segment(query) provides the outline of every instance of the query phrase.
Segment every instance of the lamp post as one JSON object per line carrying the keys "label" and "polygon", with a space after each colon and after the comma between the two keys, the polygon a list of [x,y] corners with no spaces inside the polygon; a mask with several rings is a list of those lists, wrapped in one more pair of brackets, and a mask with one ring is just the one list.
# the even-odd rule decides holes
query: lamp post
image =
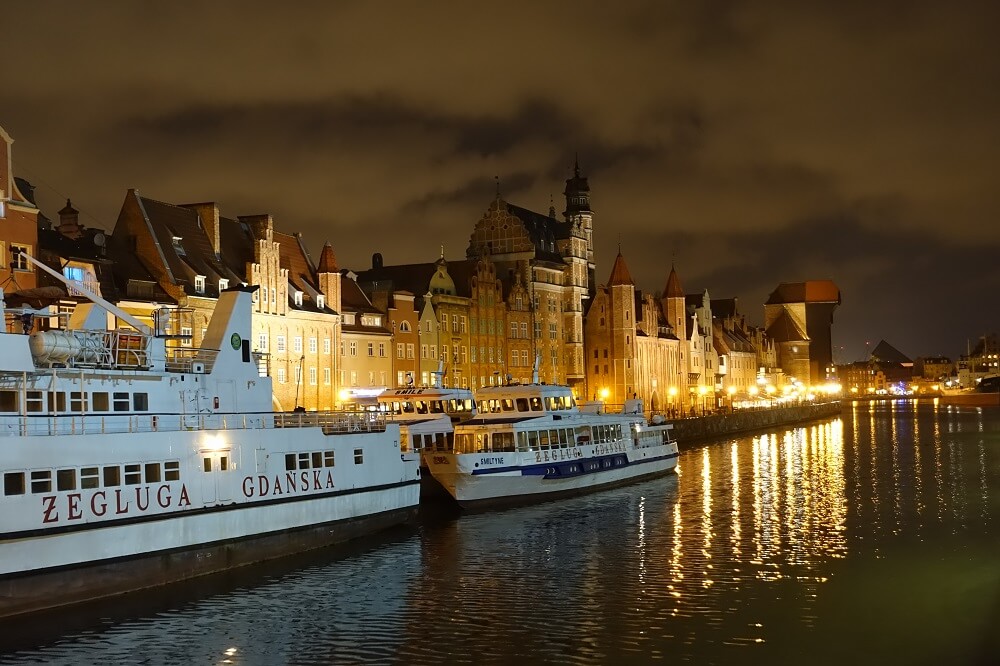
{"label": "lamp post", "polygon": [[302,365],[304,361],[304,355],[302,355],[299,360],[296,375],[295,409],[294,411],[304,411],[304,408],[299,405],[299,390],[303,379],[302,374]]}

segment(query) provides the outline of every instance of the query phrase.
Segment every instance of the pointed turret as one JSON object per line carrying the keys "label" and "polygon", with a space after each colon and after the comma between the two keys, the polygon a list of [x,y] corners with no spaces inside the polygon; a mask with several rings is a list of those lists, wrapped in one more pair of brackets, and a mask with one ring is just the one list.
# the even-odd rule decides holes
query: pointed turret
{"label": "pointed turret", "polygon": [[686,326],[685,319],[686,313],[685,294],[678,275],[673,264],[660,302],[663,314],[667,322],[674,330],[677,337],[682,340],[686,339]]}
{"label": "pointed turret", "polygon": [[322,249],[317,271],[319,273],[334,273],[339,272],[334,252],[330,243],[331,242],[326,242]]}
{"label": "pointed turret", "polygon": [[619,250],[614,263],[609,280],[608,286],[631,285],[635,284],[631,277],[630,273],[627,267],[623,256]]}
{"label": "pointed turret", "polygon": [[672,266],[663,295],[664,298],[675,298],[677,297],[684,298],[685,295],[679,278],[673,265]]}

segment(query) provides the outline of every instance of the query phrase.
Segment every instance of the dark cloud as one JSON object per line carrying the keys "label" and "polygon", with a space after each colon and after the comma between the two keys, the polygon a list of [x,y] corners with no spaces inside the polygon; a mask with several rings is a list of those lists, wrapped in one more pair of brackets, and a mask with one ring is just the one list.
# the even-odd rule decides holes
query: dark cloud
{"label": "dark cloud", "polygon": [[993,34],[1000,6],[985,2],[742,2],[738,0],[544,3],[294,3],[294,10],[259,1],[71,4],[42,0],[0,10],[5,58],[5,91],[0,123],[15,137],[15,170],[38,184],[38,197],[50,217],[70,195],[88,225],[112,228],[127,187],[169,202],[217,200],[227,215],[271,212],[283,230],[302,232],[314,254],[330,239],[342,264],[365,267],[376,250],[395,264],[464,254],[472,228],[495,196],[495,175],[507,200],[541,212],[563,209],[562,190],[577,155],[592,188],[599,278],[605,279],[619,243],[642,290],[660,290],[674,261],[688,290],[737,297],[750,318],[760,320],[763,300],[780,281],[833,278],[845,293],[835,324],[845,361],[864,353],[866,340],[885,338],[907,353],[959,354],[967,338],[1000,328],[994,256],[1000,256],[1000,205],[994,181],[1000,163],[1000,64]]}

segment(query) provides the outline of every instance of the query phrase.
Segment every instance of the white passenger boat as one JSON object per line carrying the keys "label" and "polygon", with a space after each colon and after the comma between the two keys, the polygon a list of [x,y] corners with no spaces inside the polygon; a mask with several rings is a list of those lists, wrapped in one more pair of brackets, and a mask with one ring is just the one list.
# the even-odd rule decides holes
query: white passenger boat
{"label": "white passenger boat", "polygon": [[[73,281],[72,286],[95,301],[77,306],[67,329],[22,333],[30,313],[15,319],[19,332],[0,332],[0,617],[81,601],[193,577],[325,545],[401,523],[415,516],[419,500],[419,456],[401,452],[399,428],[376,413],[273,413],[271,380],[259,368],[267,359],[251,350],[251,288],[228,289],[220,296],[201,348],[167,346],[165,331],[180,310],[159,311],[152,329]],[[106,314],[93,305],[97,303],[133,328],[109,331]],[[39,268],[63,278],[32,259]]]}
{"label": "white passenger boat", "polygon": [[671,424],[649,424],[642,414],[641,400],[628,401],[621,413],[604,413],[599,409],[581,410],[567,386],[534,383],[483,388],[476,392],[479,415],[456,426],[454,451],[425,454],[431,473],[461,506],[468,508],[527,503],[564,495],[577,494],[671,472],[676,468],[678,448],[670,433]]}
{"label": "white passenger boat", "polygon": [[383,391],[377,398],[378,409],[387,421],[399,424],[403,451],[419,456],[421,461],[421,500],[448,498],[441,486],[429,472],[427,465],[427,455],[437,452],[452,451],[454,444],[454,425],[476,416],[476,404],[472,391],[467,388],[443,386],[440,379],[443,373],[439,371],[434,374],[435,380],[433,385],[419,387],[409,386]]}

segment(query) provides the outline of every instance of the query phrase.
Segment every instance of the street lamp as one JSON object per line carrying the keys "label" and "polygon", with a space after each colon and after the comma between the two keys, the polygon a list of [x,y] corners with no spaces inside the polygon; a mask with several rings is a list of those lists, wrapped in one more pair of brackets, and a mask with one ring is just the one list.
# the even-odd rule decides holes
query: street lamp
{"label": "street lamp", "polygon": [[304,407],[299,406],[299,389],[303,379],[302,374],[302,366],[305,357],[302,355],[299,360],[296,375],[295,412],[304,411]]}

